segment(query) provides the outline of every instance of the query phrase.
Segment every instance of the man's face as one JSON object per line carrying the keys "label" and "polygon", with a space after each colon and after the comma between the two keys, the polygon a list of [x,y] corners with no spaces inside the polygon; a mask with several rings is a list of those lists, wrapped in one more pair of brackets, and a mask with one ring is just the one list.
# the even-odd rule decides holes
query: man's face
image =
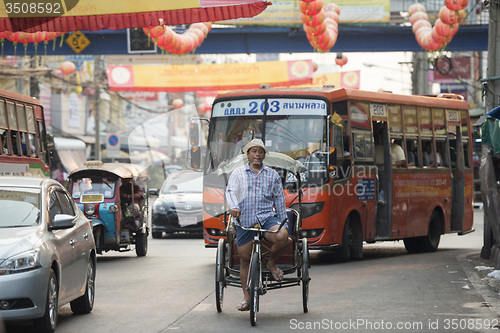
{"label": "man's face", "polygon": [[264,161],[265,155],[265,150],[261,147],[253,147],[249,149],[247,153],[247,157],[250,163],[262,164],[263,159]]}

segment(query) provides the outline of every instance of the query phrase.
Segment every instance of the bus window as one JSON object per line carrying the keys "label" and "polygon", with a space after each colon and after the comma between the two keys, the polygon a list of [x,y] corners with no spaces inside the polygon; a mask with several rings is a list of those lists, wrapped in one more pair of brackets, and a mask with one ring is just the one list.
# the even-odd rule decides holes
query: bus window
{"label": "bus window", "polygon": [[469,140],[467,139],[466,139],[462,141],[463,146],[464,158],[464,163],[466,168],[470,168],[471,167],[470,148]]}
{"label": "bus window", "polygon": [[8,128],[7,118],[7,114],[5,108],[5,104],[3,100],[0,100],[0,128],[4,128],[4,129]]}
{"label": "bus window", "polygon": [[418,142],[417,138],[407,138],[405,142],[406,147],[407,157],[408,166],[411,167],[421,167],[422,165],[418,150]]}
{"label": "bus window", "polygon": [[[436,155],[434,151],[434,145],[432,139],[422,139],[422,142],[423,166],[428,167],[438,167],[436,166],[442,163],[442,158],[440,154]],[[437,159],[437,164],[436,162]]]}
{"label": "bus window", "polygon": [[434,131],[435,135],[446,135],[445,118],[445,114],[444,109],[433,109],[433,117]]}
{"label": "bus window", "polygon": [[46,164],[49,164],[49,157],[47,151],[47,139],[44,125],[42,121],[37,120],[38,138],[39,138],[40,146],[40,157],[42,161]]}
{"label": "bus window", "polygon": [[39,151],[38,143],[36,139],[36,130],[34,112],[33,107],[27,105],[26,110],[26,114],[28,129],[28,145],[26,145],[30,148],[29,151],[29,155],[33,157],[37,157],[38,155],[38,149]]}
{"label": "bus window", "polygon": [[431,116],[430,108],[420,107],[418,109],[418,120],[420,132],[421,135],[432,135]]}
{"label": "bus window", "polygon": [[405,133],[408,134],[414,134],[416,135],[418,133],[416,108],[413,106],[403,106],[403,114]]}
{"label": "bus window", "polygon": [[353,149],[354,159],[355,163],[359,164],[359,162],[373,161],[373,144],[372,137],[371,133],[353,133]]}
{"label": "bus window", "polygon": [[388,107],[389,119],[389,129],[391,133],[400,133],[402,136],[403,130],[401,112],[401,106],[399,105],[389,105]]}
{"label": "bus window", "polygon": [[447,151],[446,146],[446,140],[442,139],[436,139],[436,152],[438,157],[437,162],[438,160],[438,167],[449,167],[449,163]]}
{"label": "bus window", "polygon": [[0,128],[0,154],[5,155],[10,155],[10,146],[9,139],[8,130]]}

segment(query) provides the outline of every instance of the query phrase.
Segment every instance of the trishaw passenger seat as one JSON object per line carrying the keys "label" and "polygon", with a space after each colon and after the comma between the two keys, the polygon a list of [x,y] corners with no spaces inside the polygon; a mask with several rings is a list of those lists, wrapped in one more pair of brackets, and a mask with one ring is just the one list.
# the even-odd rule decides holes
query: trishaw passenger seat
{"label": "trishaw passenger seat", "polygon": [[288,227],[288,233],[291,237],[292,236],[295,234],[296,225],[297,221],[297,217],[291,209],[287,209]]}

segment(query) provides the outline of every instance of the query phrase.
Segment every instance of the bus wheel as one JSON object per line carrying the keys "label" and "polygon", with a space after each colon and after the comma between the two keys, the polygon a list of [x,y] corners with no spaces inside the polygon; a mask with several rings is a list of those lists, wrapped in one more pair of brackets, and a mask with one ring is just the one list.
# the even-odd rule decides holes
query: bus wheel
{"label": "bus wheel", "polygon": [[363,247],[362,233],[358,224],[353,221],[351,217],[347,217],[343,231],[342,240],[342,245],[338,251],[337,256],[341,262],[346,262],[352,259],[361,259],[363,254],[362,245]]}
{"label": "bus wheel", "polygon": [[431,219],[429,223],[428,236],[423,237],[421,246],[423,252],[435,252],[437,249],[440,241],[441,233],[441,220],[439,216],[436,212],[432,212]]}

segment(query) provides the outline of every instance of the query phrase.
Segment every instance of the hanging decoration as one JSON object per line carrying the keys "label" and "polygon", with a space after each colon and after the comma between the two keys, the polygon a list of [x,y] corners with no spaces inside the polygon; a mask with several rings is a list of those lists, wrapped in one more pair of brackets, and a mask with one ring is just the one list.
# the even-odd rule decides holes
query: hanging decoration
{"label": "hanging decoration", "polygon": [[211,29],[211,22],[205,22],[203,23],[197,23],[191,24],[189,28],[183,33],[179,34],[171,28],[167,26],[158,26],[154,27],[152,26],[143,28],[144,32],[150,36],[152,41],[163,51],[175,54],[185,54],[191,52],[201,45]]}
{"label": "hanging decoration", "polygon": [[323,6],[323,0],[299,0],[299,8],[301,12],[301,16],[303,23],[303,27],[307,37],[311,45],[316,51],[323,52],[329,51],[336,43],[338,35],[338,28],[340,9],[337,4],[331,3]]}
{"label": "hanging decoration", "polygon": [[55,39],[63,33],[57,32],[48,32],[44,31],[32,33],[4,31],[0,33],[0,42],[2,47],[2,51],[1,55],[3,56],[3,44],[6,39],[12,42],[14,46],[14,56],[17,52],[17,47],[18,43],[22,43],[25,51],[23,55],[26,55],[27,48],[29,43],[33,43],[35,48],[35,55],[37,55],[37,48],[39,43],[44,42],[45,51],[45,55],[47,55],[46,48],[50,40],[54,40],[54,46],[55,44]]}
{"label": "hanging decoration", "polygon": [[418,44],[424,49],[430,51],[436,51],[444,49],[452,39],[458,31],[460,22],[466,17],[465,7],[468,5],[468,0],[444,0],[444,5],[440,10],[433,27],[430,22],[424,5],[419,3],[412,4],[408,9],[408,13],[410,16],[410,22]]}
{"label": "hanging decoration", "polygon": [[76,67],[74,63],[70,61],[64,61],[61,65],[61,67],[60,68],[63,74],[68,75],[72,74],[75,71]]}
{"label": "hanging decoration", "polygon": [[348,60],[347,56],[343,55],[342,53],[338,53],[335,60],[336,64],[341,67],[347,64]]}

